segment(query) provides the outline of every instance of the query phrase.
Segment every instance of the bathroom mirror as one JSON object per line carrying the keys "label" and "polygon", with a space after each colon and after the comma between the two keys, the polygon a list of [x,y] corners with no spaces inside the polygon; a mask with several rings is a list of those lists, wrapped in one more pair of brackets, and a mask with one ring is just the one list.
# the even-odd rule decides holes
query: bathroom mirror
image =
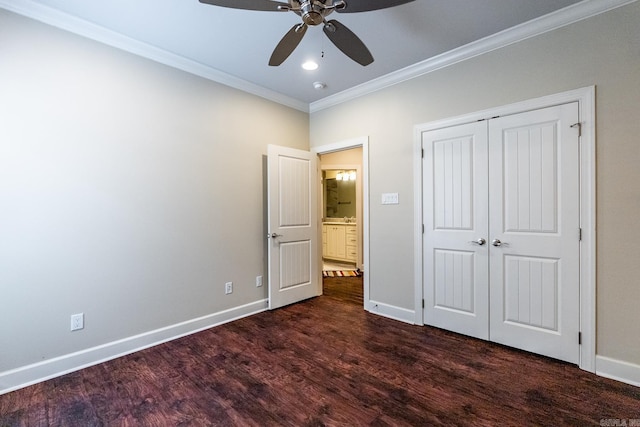
{"label": "bathroom mirror", "polygon": [[356,182],[357,176],[355,170],[323,170],[323,194],[324,216],[325,221],[331,218],[342,219],[346,217],[350,219],[356,217]]}

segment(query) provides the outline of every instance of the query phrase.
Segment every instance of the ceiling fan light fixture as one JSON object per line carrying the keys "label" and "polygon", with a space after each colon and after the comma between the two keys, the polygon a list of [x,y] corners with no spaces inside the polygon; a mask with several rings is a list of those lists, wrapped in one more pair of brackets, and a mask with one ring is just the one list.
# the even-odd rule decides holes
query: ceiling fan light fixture
{"label": "ceiling fan light fixture", "polygon": [[312,71],[317,69],[318,67],[318,63],[314,62],[316,61],[308,60],[302,64],[302,68],[308,71]]}

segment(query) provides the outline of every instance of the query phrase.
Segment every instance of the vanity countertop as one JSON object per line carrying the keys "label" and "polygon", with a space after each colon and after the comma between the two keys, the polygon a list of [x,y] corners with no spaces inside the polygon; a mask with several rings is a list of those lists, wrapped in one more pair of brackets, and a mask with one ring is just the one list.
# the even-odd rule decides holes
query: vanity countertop
{"label": "vanity countertop", "polygon": [[324,222],[321,224],[328,225],[351,225],[355,226],[358,224],[355,222],[345,222],[339,221],[341,222],[335,221],[327,221],[329,222]]}

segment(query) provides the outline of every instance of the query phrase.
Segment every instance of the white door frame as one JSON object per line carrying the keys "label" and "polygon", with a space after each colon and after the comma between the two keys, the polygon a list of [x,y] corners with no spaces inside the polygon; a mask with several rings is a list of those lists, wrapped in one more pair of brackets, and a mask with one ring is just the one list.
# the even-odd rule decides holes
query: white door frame
{"label": "white door frame", "polygon": [[580,223],[582,234],[580,249],[580,329],[582,339],[580,349],[580,368],[595,373],[596,337],[596,263],[595,146],[595,85],[583,88],[471,113],[460,116],[417,125],[414,128],[414,259],[415,324],[423,325],[423,263],[422,160],[422,132],[448,127],[504,115],[508,115],[578,101],[579,109],[579,124],[581,132],[580,145]]}
{"label": "white door frame", "polygon": [[[362,218],[362,261],[364,304],[364,309],[370,311],[369,263],[369,158],[369,140],[368,136],[363,136],[330,144],[314,147],[310,150],[318,155],[327,154],[334,152],[361,147],[362,149]],[[320,245],[318,262],[321,266],[322,260],[322,243],[320,238]],[[318,227],[319,233],[321,237],[321,222],[319,221]]]}

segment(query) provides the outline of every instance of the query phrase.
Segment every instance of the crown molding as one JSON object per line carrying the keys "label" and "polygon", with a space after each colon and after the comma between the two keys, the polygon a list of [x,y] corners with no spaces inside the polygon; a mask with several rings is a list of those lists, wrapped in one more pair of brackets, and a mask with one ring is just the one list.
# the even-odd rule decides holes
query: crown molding
{"label": "crown molding", "polygon": [[246,92],[289,107],[305,112],[309,112],[309,105],[305,102],[300,101],[197,62],[156,47],[122,35],[113,31],[30,0],[0,0],[0,7],[7,10],[44,23],[142,57],[239,90]]}
{"label": "crown molding", "polygon": [[484,38],[412,65],[314,102],[310,104],[309,111],[313,113],[348,101],[385,88],[443,68],[478,56],[492,51],[554,30],[632,3],[638,0],[583,0],[583,1]]}
{"label": "crown molding", "polygon": [[311,113],[325,109],[385,88],[527,39],[632,3],[639,0],[586,0],[460,47],[401,69],[309,104],[239,78],[211,67],[128,37],[30,0],[0,0],[0,7],[7,10],[102,43],[154,61],[257,96],[300,111]]}

